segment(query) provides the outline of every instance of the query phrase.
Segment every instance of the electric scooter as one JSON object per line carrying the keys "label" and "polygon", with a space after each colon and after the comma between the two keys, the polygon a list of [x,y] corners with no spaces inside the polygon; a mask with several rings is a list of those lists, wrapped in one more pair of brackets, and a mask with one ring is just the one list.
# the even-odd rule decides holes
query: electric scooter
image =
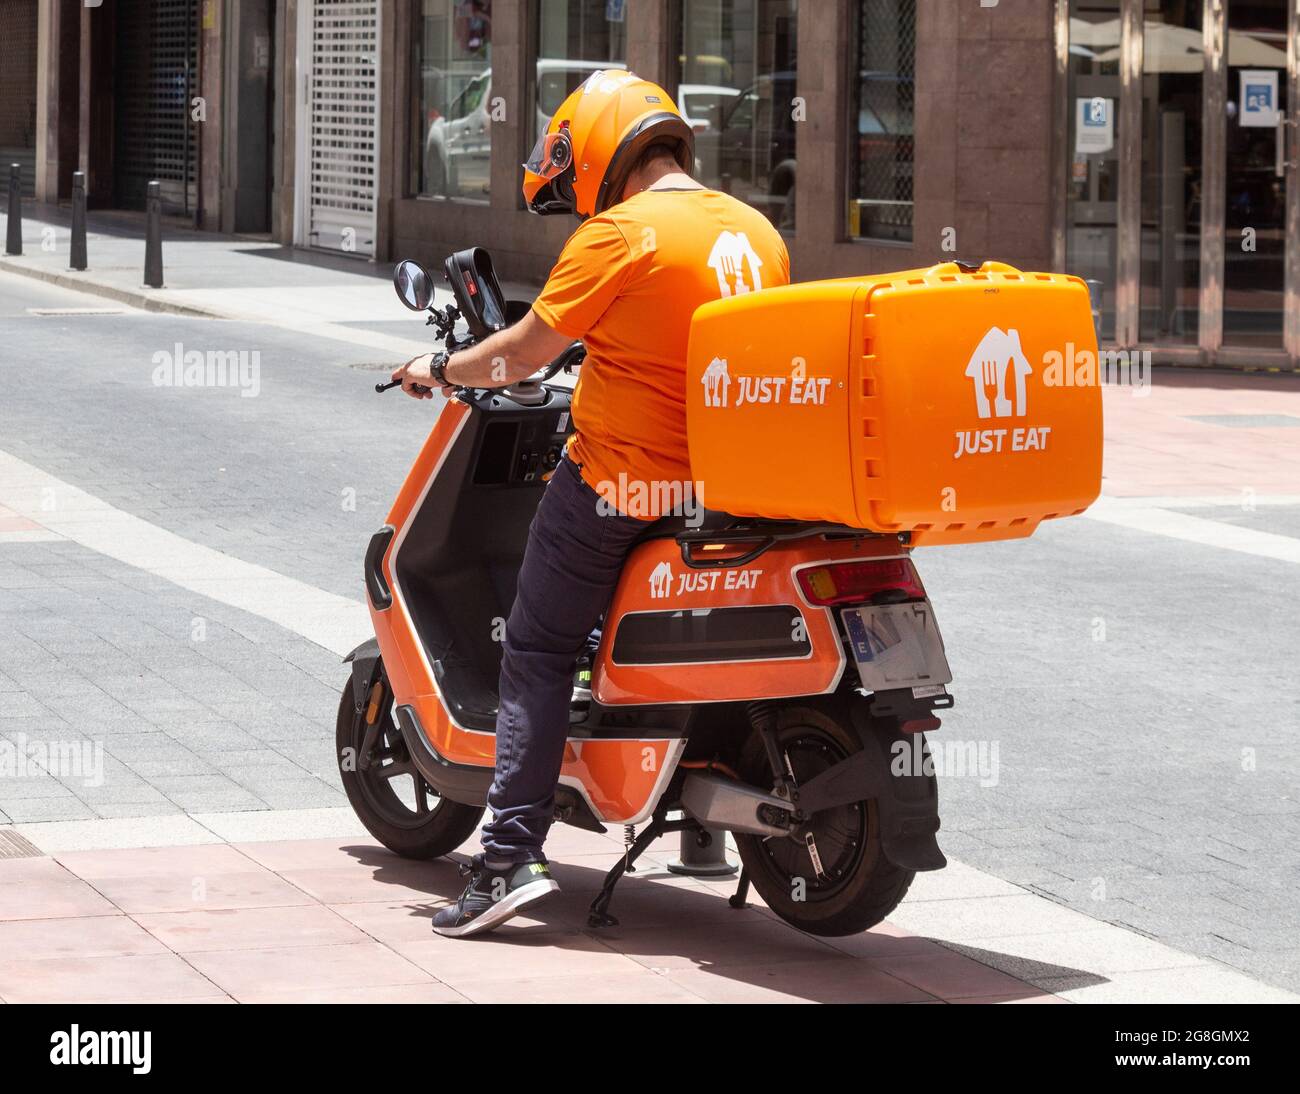
{"label": "electric scooter", "polygon": [[[591,926],[614,923],[608,909],[617,882],[656,836],[679,831],[703,846],[731,832],[743,867],[733,906],[743,906],[750,884],[777,915],[804,931],[828,937],[860,932],[883,920],[902,900],[916,872],[942,868],[936,782],[923,739],[952,701],[943,642],[909,548],[909,536],[823,523],[746,518],[705,510],[702,519],[673,515],[650,524],[628,557],[591,654],[589,693],[578,689],[555,802],[556,821],[595,831],[623,825],[629,846],[591,906]],[[571,376],[586,352],[575,342],[538,375],[503,390],[461,389],[446,403],[365,555],[364,580],[376,636],[353,651],[337,720],[337,753],[348,800],[373,837],[399,855],[422,860],[454,852],[480,826],[493,768],[501,637],[513,600],[529,524],[571,430]],[[486,250],[471,248],[448,257],[443,271],[456,301],[436,308],[432,276],[414,261],[398,264],[394,282],[403,304],[427,315],[447,353],[482,339],[526,313],[528,304],[505,300]]]}

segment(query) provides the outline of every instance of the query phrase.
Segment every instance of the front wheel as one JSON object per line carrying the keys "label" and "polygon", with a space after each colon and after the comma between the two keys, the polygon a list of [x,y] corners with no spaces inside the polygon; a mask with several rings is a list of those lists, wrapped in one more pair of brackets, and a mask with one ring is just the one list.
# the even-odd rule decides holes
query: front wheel
{"label": "front wheel", "polygon": [[[777,915],[799,929],[818,936],[840,936],[859,933],[882,921],[903,900],[915,873],[892,864],[883,853],[876,803],[870,800],[832,808],[815,814],[789,836],[768,838],[737,833],[735,839],[743,865],[756,891]],[[841,703],[785,706],[776,713],[778,748],[799,786],[862,748]],[[772,773],[757,731],[747,744],[740,774],[750,784],[764,786],[772,784]]]}
{"label": "front wheel", "polygon": [[363,767],[363,750],[366,746],[364,723],[358,728],[354,710],[353,686],[350,680],[343,689],[336,727],[336,748],[344,790],[355,813],[369,832],[386,847],[401,856],[420,860],[442,856],[456,849],[474,833],[482,818],[482,809],[468,806],[438,796],[415,766],[388,707],[379,712],[379,728]]}

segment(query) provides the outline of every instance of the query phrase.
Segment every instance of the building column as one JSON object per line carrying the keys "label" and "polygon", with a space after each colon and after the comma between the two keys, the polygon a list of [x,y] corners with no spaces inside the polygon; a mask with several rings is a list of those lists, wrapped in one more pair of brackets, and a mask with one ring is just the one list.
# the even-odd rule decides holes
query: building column
{"label": "building column", "polygon": [[681,16],[681,0],[626,0],[625,12],[627,43],[627,62],[629,69],[641,77],[668,88],[675,82],[677,62],[672,53]]}
{"label": "building column", "polygon": [[529,152],[532,141],[532,128],[527,122],[534,108],[532,94],[534,49],[529,49],[537,30],[531,12],[533,5],[524,0],[495,0],[492,13],[492,100],[488,107],[492,125],[490,181],[490,203],[493,209],[513,213],[523,207],[520,186],[520,166]]}
{"label": "building column", "polygon": [[[61,168],[60,121],[64,111],[74,105],[61,100],[60,61],[61,49],[76,47],[75,26],[69,28],[75,35],[64,35],[64,5],[57,3],[41,3],[38,8],[37,91],[35,194],[37,200],[51,203],[59,201]],[[62,169],[68,169],[65,161]]]}
{"label": "building column", "polygon": [[274,242],[286,245],[293,244],[296,195],[296,171],[298,148],[297,114],[300,83],[298,75],[298,42],[299,0],[282,0],[276,6],[274,78],[274,97],[271,232]]}
{"label": "building column", "polygon": [[795,198],[795,234],[790,243],[793,281],[807,277],[806,271],[845,236],[846,134],[849,96],[856,87],[856,79],[850,79],[849,56],[855,45],[847,31],[856,24],[851,0],[823,0],[817,3],[800,3],[798,11],[798,52],[801,58],[817,58],[817,64],[800,64],[796,88],[796,155],[799,169]]}

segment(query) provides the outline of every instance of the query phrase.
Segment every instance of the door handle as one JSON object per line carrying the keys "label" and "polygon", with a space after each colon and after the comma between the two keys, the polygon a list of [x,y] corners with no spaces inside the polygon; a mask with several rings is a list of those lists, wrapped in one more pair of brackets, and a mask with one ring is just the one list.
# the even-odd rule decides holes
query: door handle
{"label": "door handle", "polygon": [[1300,161],[1293,159],[1287,159],[1286,152],[1287,129],[1298,125],[1296,120],[1280,116],[1276,127],[1276,145],[1275,176],[1280,179],[1285,177],[1288,168],[1294,169],[1300,165]]}

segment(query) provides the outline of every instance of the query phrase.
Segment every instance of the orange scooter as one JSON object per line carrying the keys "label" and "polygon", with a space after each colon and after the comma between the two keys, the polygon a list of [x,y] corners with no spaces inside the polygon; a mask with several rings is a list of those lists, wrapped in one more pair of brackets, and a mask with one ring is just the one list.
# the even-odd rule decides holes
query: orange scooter
{"label": "orange scooter", "polygon": [[[909,537],[820,522],[746,518],[705,510],[652,523],[629,557],[591,654],[589,689],[577,687],[555,809],[556,820],[594,831],[624,825],[629,847],[591,906],[592,925],[614,922],[607,909],[616,883],[651,841],[668,831],[718,852],[725,833],[733,833],[743,868],[734,905],[743,906],[750,883],[778,916],[818,936],[857,933],[881,921],[903,898],[916,871],[941,869],[936,783],[922,735],[940,726],[936,711],[951,706],[949,668],[933,612],[909,552]],[[353,651],[337,722],[338,751],[346,795],[370,833],[397,854],[422,860],[454,851],[479,827],[493,771],[500,639],[511,606],[530,521],[571,429],[571,382],[560,374],[579,366],[585,350],[576,342],[539,375],[505,390],[461,390],[443,409],[365,557],[365,584],[376,636]],[[403,304],[428,316],[448,352],[485,337],[520,316],[528,305],[505,301],[486,251],[475,248],[450,256],[444,269],[456,302],[435,308],[431,275],[412,261],[399,264],[394,281]]]}

